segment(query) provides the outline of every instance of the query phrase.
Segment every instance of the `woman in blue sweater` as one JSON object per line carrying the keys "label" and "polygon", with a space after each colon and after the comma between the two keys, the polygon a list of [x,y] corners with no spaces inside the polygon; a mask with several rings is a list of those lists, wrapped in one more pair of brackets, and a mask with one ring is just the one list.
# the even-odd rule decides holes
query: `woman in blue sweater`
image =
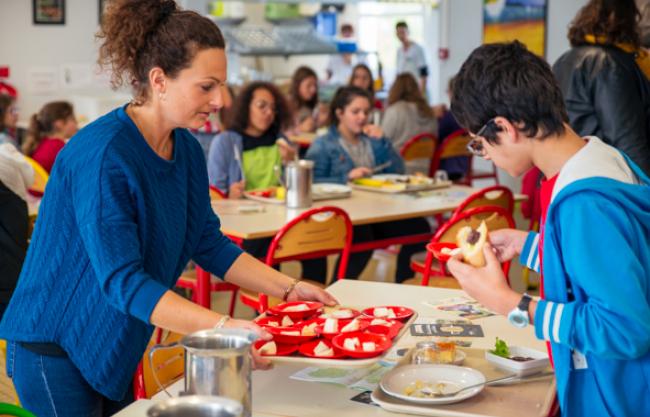
{"label": "woman in blue sweater", "polygon": [[[344,184],[348,181],[379,173],[404,173],[404,162],[394,149],[390,141],[384,137],[380,127],[368,124],[370,112],[372,108],[371,96],[367,91],[353,86],[346,86],[338,89],[330,105],[330,128],[326,134],[316,139],[307,152],[306,158],[314,161],[314,181]],[[425,218],[404,220],[379,223],[354,227],[354,242],[360,242],[425,233],[431,229]],[[402,282],[413,275],[409,265],[411,256],[424,249],[424,244],[403,245],[397,258],[396,282]],[[349,260],[346,278],[358,278],[373,253],[369,251],[351,254]],[[384,169],[375,170],[384,164]]]}
{"label": "woman in blue sweater", "polygon": [[[124,78],[134,86],[134,100],[93,122],[74,136],[56,160],[39,213],[39,217],[17,288],[0,325],[0,337],[8,341],[7,369],[13,380],[22,405],[39,416],[109,416],[130,401],[129,385],[155,326],[185,334],[217,325],[254,329],[263,337],[269,336],[251,322],[231,319],[192,303],[170,290],[190,258],[207,270],[239,285],[286,299],[316,299],[332,305],[336,301],[321,289],[294,281],[243,253],[219,232],[220,222],[210,208],[205,160],[200,145],[185,128],[202,127],[210,113],[220,108],[227,73],[223,37],[213,22],[193,12],[179,10],[172,0],[118,0],[110,2],[102,20],[100,61],[113,69],[113,83],[119,85]],[[269,365],[254,352],[253,357],[258,368]]]}

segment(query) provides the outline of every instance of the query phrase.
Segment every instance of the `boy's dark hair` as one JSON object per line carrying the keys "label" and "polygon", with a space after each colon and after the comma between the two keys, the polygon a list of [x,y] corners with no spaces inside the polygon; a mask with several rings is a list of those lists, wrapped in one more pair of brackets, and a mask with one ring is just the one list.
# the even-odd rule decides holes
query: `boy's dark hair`
{"label": "boy's dark hair", "polygon": [[398,22],[397,22],[395,27],[396,29],[400,28],[403,28],[408,29],[408,26],[406,22],[404,21],[400,21]]}
{"label": "boy's dark hair", "polygon": [[330,108],[329,121],[332,126],[338,126],[339,120],[336,111],[340,109],[342,110],[350,104],[355,97],[362,97],[368,100],[369,105],[372,105],[371,98],[368,91],[354,86],[345,86],[338,88],[330,104]]}
{"label": "boy's dark hair", "polygon": [[290,126],[292,118],[288,102],[285,97],[273,83],[258,81],[246,85],[236,98],[232,106],[228,111],[229,118],[226,125],[228,129],[239,133],[243,133],[249,125],[250,107],[255,91],[260,90],[266,90],[274,97],[276,112],[274,120],[268,130],[274,134],[277,135]]}
{"label": "boy's dark hair", "polygon": [[569,27],[568,38],[572,46],[587,45],[585,37],[589,35],[595,36],[598,42],[612,45],[625,43],[630,44],[635,48],[640,48],[639,20],[640,14],[634,0],[592,0],[580,10]]}
{"label": "boy's dark hair", "polygon": [[522,43],[516,41],[509,43],[499,43],[483,45],[474,50],[453,79],[451,97],[451,111],[460,125],[475,134],[485,125],[489,124],[482,136],[491,143],[498,143],[496,125],[488,122],[499,115],[514,123],[527,136],[534,137],[541,133],[541,139],[557,134],[562,134],[565,130],[564,123],[568,123],[568,117],[561,92],[549,65],[541,58],[527,50]]}

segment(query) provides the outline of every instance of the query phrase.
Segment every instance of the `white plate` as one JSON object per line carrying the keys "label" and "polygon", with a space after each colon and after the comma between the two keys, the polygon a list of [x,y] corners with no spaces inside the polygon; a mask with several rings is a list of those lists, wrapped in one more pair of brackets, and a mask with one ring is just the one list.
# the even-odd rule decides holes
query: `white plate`
{"label": "white plate", "polygon": [[408,396],[404,392],[409,385],[417,381],[434,384],[444,383],[445,387],[441,392],[452,392],[471,385],[486,382],[485,376],[477,370],[470,368],[451,365],[406,365],[397,367],[385,374],[380,381],[380,387],[387,394],[405,401],[417,404],[449,404],[459,402],[474,396],[483,390],[484,385],[463,391],[456,396],[439,398],[420,398]]}
{"label": "white plate", "polygon": [[316,193],[321,194],[343,193],[347,193],[351,192],[351,188],[347,185],[332,183],[317,183],[312,185],[312,192],[316,194]]}
{"label": "white plate", "polygon": [[510,346],[509,348],[510,356],[521,356],[534,358],[530,361],[520,362],[498,356],[493,354],[489,350],[485,352],[485,356],[486,360],[501,369],[519,376],[525,376],[540,372],[549,366],[550,362],[547,353],[533,349],[517,346]]}

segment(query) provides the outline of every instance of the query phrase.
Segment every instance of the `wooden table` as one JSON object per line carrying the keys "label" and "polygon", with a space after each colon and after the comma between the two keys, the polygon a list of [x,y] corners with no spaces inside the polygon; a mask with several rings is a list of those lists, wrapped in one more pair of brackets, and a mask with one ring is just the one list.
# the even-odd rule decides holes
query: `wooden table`
{"label": "wooden table", "polygon": [[[293,380],[288,377],[309,365],[299,363],[277,363],[271,371],[253,371],[253,416],[258,417],[269,417],[330,416],[345,417],[406,416],[403,414],[388,413],[380,408],[349,401],[358,392],[339,386]],[[424,303],[465,295],[463,291],[446,289],[352,280],[339,280],[329,287],[329,291],[336,297],[342,305],[361,307],[381,305],[404,305],[416,310],[420,317],[458,318],[451,313],[438,310]],[[510,325],[504,317],[494,316],[475,321],[483,327],[485,338],[472,338],[473,348],[492,349],[496,335],[504,339],[510,344],[529,347],[542,351],[546,349],[544,343],[535,338],[532,326],[522,329],[517,329]],[[139,400],[115,416],[128,417],[144,416],[144,406]],[[180,381],[171,387],[177,391],[183,388]],[[162,401],[165,397],[164,393],[155,397],[153,401]],[[529,412],[534,410],[532,403]]]}

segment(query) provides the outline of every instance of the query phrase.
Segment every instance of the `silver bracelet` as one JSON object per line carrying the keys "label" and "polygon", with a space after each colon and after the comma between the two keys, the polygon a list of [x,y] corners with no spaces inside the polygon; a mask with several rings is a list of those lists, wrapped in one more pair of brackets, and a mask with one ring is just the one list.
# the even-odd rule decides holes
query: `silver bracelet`
{"label": "silver bracelet", "polygon": [[215,329],[219,329],[223,327],[227,321],[231,318],[229,315],[222,315],[219,319],[216,324],[213,328]]}

